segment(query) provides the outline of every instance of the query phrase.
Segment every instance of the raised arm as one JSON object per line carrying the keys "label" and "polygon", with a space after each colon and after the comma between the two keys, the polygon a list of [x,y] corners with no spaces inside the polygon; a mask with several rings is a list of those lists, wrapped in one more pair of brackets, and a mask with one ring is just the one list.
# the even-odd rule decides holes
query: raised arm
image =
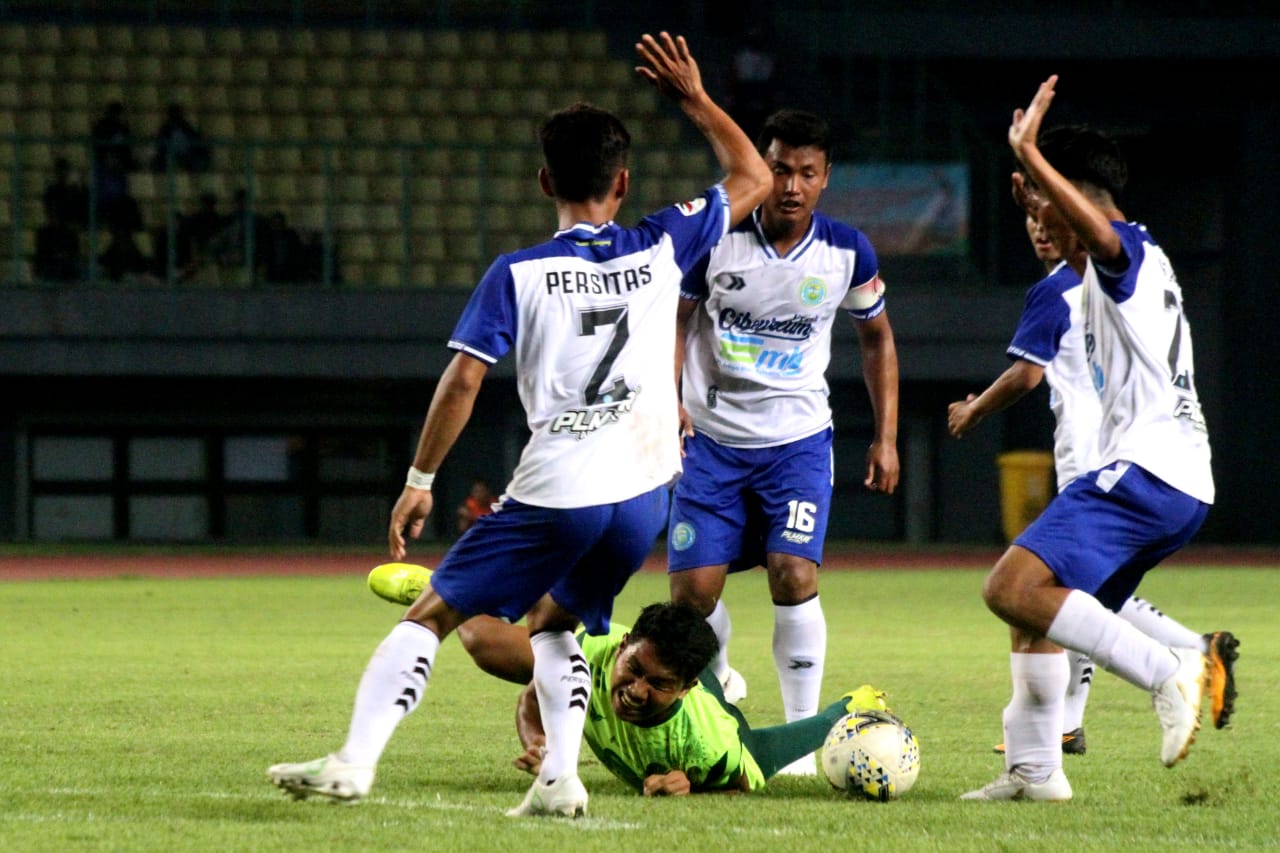
{"label": "raised arm", "polygon": [[[1015,155],[1044,199],[1055,207],[1079,237],[1088,254],[1104,265],[1110,265],[1123,255],[1123,247],[1119,237],[1112,227],[1110,217],[1047,161],[1037,146],[1037,139],[1043,118],[1054,98],[1057,75],[1053,75],[1041,84],[1036,94],[1026,109],[1015,109],[1008,133],[1008,141]],[[1016,196],[1025,185],[1020,176],[1014,176]],[[1029,202],[1032,196],[1024,196]]]}
{"label": "raised arm", "polygon": [[751,141],[729,115],[713,101],[703,87],[699,69],[683,36],[671,37],[665,30],[656,37],[646,33],[636,45],[636,52],[646,64],[636,67],[637,72],[654,84],[663,95],[675,101],[709,142],[725,176],[722,182],[729,197],[731,225],[741,221],[767,197],[771,186],[770,171]]}

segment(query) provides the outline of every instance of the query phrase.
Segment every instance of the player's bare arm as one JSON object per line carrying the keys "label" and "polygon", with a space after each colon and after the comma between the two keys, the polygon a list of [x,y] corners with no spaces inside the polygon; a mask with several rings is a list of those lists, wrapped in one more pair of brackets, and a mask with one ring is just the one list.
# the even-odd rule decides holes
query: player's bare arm
{"label": "player's bare arm", "polygon": [[864,379],[871,402],[875,426],[875,436],[866,456],[867,470],[864,484],[869,490],[892,494],[896,489],[900,475],[900,466],[896,443],[898,420],[899,377],[895,341],[886,310],[867,321],[854,321],[859,340]]}
{"label": "player's bare arm", "polygon": [[[432,398],[412,466],[423,473],[434,474],[455,442],[469,419],[477,394],[489,367],[485,362],[463,353],[457,353],[446,369]],[[397,561],[406,557],[406,537],[415,540],[420,537],[426,520],[433,507],[432,491],[406,485],[392,510],[388,536],[390,556]]]}
{"label": "player's bare arm", "polygon": [[965,400],[951,403],[948,407],[948,430],[953,437],[959,438],[975,427],[987,416],[1003,410],[1038,386],[1044,376],[1044,368],[1019,358],[986,389],[979,395],[969,394]]}
{"label": "player's bare arm", "polygon": [[[1015,110],[1008,134],[1010,147],[1045,200],[1056,208],[1076,233],[1090,255],[1103,264],[1111,264],[1123,255],[1123,247],[1119,237],[1110,225],[1110,217],[1054,168],[1039,151],[1037,140],[1043,119],[1054,97],[1057,75],[1052,75],[1042,83],[1027,108]],[[1018,184],[1019,178],[1015,176],[1015,198],[1019,191]]]}
{"label": "player's bare arm", "polygon": [[682,383],[683,368],[686,355],[687,329],[691,317],[699,304],[699,301],[681,298],[678,304],[676,326],[675,362],[674,367],[677,392],[681,449],[681,455],[684,456],[684,439],[694,433],[692,419],[683,404]]}
{"label": "player's bare arm", "polygon": [[713,101],[703,87],[700,72],[683,36],[671,37],[665,30],[656,37],[645,33],[636,45],[636,51],[645,64],[637,67],[637,72],[656,86],[659,92],[675,101],[709,142],[725,176],[722,182],[730,201],[730,222],[735,224],[743,219],[767,197],[772,184],[770,171],[750,140],[729,115]]}

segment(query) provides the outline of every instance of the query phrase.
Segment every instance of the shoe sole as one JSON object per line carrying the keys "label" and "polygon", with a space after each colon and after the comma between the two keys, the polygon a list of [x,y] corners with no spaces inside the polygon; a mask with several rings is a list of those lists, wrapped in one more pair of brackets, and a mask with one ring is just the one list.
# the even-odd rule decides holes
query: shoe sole
{"label": "shoe sole", "polygon": [[326,799],[332,802],[343,804],[355,804],[361,800],[362,796],[355,794],[344,796],[311,786],[304,782],[294,779],[282,779],[272,778],[272,783],[290,795],[296,801],[304,800],[313,795]]}
{"label": "shoe sole", "polygon": [[[1062,750],[1064,755],[1083,755],[1087,752],[1083,740],[1083,735],[1078,736],[1072,733],[1062,735]],[[1002,743],[996,745],[992,748],[992,752],[1000,755],[1004,755],[1006,751],[1006,745]]]}
{"label": "shoe sole", "polygon": [[1215,729],[1221,729],[1227,726],[1234,712],[1234,706],[1237,695],[1234,680],[1234,665],[1239,655],[1238,651],[1239,641],[1229,632],[1222,631],[1212,634],[1209,646],[1209,676],[1206,688],[1210,692],[1212,717]]}

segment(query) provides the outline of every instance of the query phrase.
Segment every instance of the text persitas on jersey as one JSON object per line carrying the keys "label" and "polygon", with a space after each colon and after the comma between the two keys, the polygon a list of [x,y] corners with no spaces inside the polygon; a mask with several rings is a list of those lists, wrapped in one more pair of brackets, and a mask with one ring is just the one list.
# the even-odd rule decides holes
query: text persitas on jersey
{"label": "text persitas on jersey", "polygon": [[585,294],[603,294],[618,295],[639,289],[652,281],[652,273],[648,264],[637,267],[607,272],[601,271],[589,271],[580,269],[554,270],[547,271],[545,278],[546,291],[548,295],[558,293],[562,295]]}

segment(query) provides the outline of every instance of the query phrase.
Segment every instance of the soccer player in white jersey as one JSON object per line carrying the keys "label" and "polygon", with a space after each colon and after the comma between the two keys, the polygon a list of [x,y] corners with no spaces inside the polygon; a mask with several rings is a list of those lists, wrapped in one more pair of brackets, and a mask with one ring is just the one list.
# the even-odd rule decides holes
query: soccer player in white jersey
{"label": "soccer player in white jersey", "polygon": [[1066,221],[1089,255],[1082,279],[1087,362],[1101,402],[1100,467],[1072,481],[1006,551],[986,579],[982,596],[990,609],[1011,627],[1014,655],[1023,659],[1013,683],[1032,694],[1005,717],[1006,771],[990,784],[962,796],[970,800],[1068,800],[1073,792],[1061,766],[1062,696],[1069,675],[1065,649],[1089,656],[1098,665],[1150,693],[1162,732],[1160,758],[1170,768],[1186,755],[1200,725],[1202,694],[1222,687],[1205,653],[1164,645],[1115,614],[1147,571],[1187,543],[1201,526],[1214,496],[1207,431],[1195,388],[1190,330],[1183,311],[1181,288],[1164,253],[1141,225],[1127,222],[1115,199],[1126,168],[1114,142],[1095,132],[1075,127],[1060,133],[1043,150],[1036,139],[1058,78],[1045,80],[1027,109],[1015,110],[1007,139],[1024,172],[1013,179],[1023,208],[1039,212],[1047,206]]}
{"label": "soccer player in white jersey", "polygon": [[[1006,352],[1012,364],[982,393],[948,405],[949,433],[959,439],[989,415],[1004,410],[1038,386],[1042,379],[1050,386],[1050,406],[1055,418],[1054,458],[1058,492],[1076,478],[1100,466],[1098,436],[1102,408],[1086,362],[1081,273],[1086,269],[1087,255],[1077,237],[1052,207],[1043,207],[1034,213],[1024,213],[1030,243],[1048,274],[1029,289],[1015,334]],[[1196,649],[1212,655],[1226,676],[1225,702],[1214,706],[1214,723],[1219,729],[1228,724],[1234,699],[1233,668],[1238,643],[1230,632],[1195,633],[1141,598],[1129,596],[1118,614],[1151,636],[1171,646]],[[1085,654],[1068,654],[1070,669],[1064,697],[1062,747],[1063,754],[1084,754],[1087,746],[1082,722],[1093,675],[1093,663]],[[1013,703],[1034,700],[1034,691],[1015,687]],[[1016,673],[1021,670],[1019,653],[1013,652],[1011,669]],[[1015,704],[1006,714],[1016,716],[1019,712]],[[994,751],[1004,753],[1007,749],[1002,742]],[[1050,139],[1055,131],[1047,131],[1040,139]]]}
{"label": "soccer player in white jersey", "polygon": [[[850,316],[860,341],[863,372],[874,414],[874,438],[866,457],[865,485],[872,490],[892,494],[900,477],[897,449],[898,361],[875,253],[865,234],[814,210],[832,170],[830,129],[823,119],[805,112],[784,109],[768,118],[755,143],[773,173],[773,191],[757,211],[733,230],[684,278],[678,327],[684,332],[682,403],[686,412],[685,473],[674,489],[668,547],[671,597],[706,614],[722,645],[713,667],[732,702],[745,695],[745,685],[726,659],[732,625],[721,597],[728,572],[765,565],[774,609],[773,651],[787,721],[811,717],[819,708],[826,647],[826,623],[818,595],[817,569],[821,561],[832,490],[832,417],[825,374],[829,362],[832,325],[841,313]],[[815,762],[807,757],[787,768],[787,772],[815,774]]]}
{"label": "soccer player in white jersey", "polygon": [[589,797],[577,774],[584,719],[592,685],[574,630],[581,622],[592,635],[608,632],[613,599],[650,551],[667,519],[669,484],[681,471],[676,390],[671,365],[681,275],[766,197],[769,171],[744,133],[707,94],[685,40],[662,33],[638,42],[639,73],[677,103],[710,143],[726,177],[701,196],[651,215],[630,229],[612,222],[629,188],[629,135],[616,116],[580,103],[551,115],[540,131],[545,164],[537,175],[543,193],[554,200],[559,229],[550,241],[497,258],[476,288],[448,344],[456,353],[435,390],[405,487],[392,511],[388,535],[391,556],[400,561],[432,509],[432,478],[467,421],[487,368],[509,352],[515,354],[518,388],[532,434],[496,511],[479,519],[443,558],[429,585],[375,652],[359,684],[347,740],[337,752],[308,763],[275,765],[267,770],[271,782],[299,797],[317,795],[343,801],[357,801],[369,792],[379,758],[399,722],[417,706],[430,677],[440,642],[462,623],[477,614],[527,620],[533,655],[533,676],[546,737],[546,755],[526,798],[508,815],[584,815]]}

